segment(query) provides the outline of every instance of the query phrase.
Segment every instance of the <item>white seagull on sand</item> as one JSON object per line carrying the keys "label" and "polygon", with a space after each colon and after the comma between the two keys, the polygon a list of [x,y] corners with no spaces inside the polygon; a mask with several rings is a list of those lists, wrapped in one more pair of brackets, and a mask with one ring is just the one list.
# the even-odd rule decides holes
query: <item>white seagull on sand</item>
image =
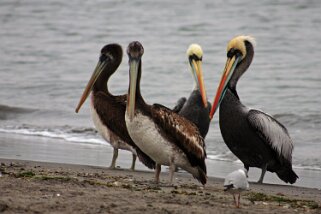
{"label": "white seagull on sand", "polygon": [[[247,170],[245,169],[239,169],[235,171],[234,171],[226,176],[224,183],[224,191],[226,191],[230,192],[233,196],[234,202],[236,207],[239,208],[240,204],[240,196],[241,192],[249,189],[249,184],[247,178]],[[238,202],[236,199],[235,194],[238,194]]]}

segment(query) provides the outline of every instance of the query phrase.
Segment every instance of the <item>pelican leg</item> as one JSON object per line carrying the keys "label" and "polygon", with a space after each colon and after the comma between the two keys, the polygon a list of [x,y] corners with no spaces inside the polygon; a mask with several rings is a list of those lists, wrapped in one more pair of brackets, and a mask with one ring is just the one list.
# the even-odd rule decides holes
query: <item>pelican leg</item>
{"label": "pelican leg", "polygon": [[159,178],[161,170],[161,165],[156,163],[155,174],[155,181],[157,185],[159,182]]}
{"label": "pelican leg", "polygon": [[172,162],[169,168],[170,172],[170,182],[171,186],[173,182],[173,177],[176,170],[176,167],[174,163]]}
{"label": "pelican leg", "polygon": [[135,171],[135,165],[137,157],[137,155],[133,154],[132,155],[132,164],[130,169],[133,171]]}
{"label": "pelican leg", "polygon": [[118,149],[116,148],[114,148],[113,153],[112,162],[109,168],[111,169],[115,169],[116,161],[116,160],[118,156]]}
{"label": "pelican leg", "polygon": [[258,181],[259,184],[262,184],[263,182],[264,176],[266,172],[267,168],[267,163],[263,165],[262,168],[262,172],[259,180]]}

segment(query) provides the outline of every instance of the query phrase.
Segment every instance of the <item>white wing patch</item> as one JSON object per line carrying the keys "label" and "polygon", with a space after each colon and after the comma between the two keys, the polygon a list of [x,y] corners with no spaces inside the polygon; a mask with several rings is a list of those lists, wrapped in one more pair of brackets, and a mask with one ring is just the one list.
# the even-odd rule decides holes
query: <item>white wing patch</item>
{"label": "white wing patch", "polygon": [[293,144],[292,140],[289,135],[287,129],[280,123],[272,117],[264,113],[257,110],[250,110],[249,113],[248,119],[251,125],[258,131],[260,135],[266,139],[266,142],[270,144],[273,149],[277,151],[278,154],[282,156],[289,161],[292,162],[292,158]]}

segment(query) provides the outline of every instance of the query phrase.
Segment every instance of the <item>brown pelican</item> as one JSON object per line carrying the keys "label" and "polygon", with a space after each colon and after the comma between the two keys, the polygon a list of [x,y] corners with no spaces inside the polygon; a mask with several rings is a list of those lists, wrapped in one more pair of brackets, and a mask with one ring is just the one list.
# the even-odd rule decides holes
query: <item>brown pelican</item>
{"label": "brown pelican", "polygon": [[210,122],[209,113],[211,108],[211,104],[207,100],[205,88],[203,79],[202,66],[202,60],[203,52],[201,48],[198,44],[191,44],[188,49],[187,52],[189,63],[190,70],[194,79],[195,85],[194,83],[194,88],[187,101],[185,97],[180,98],[177,103],[173,110],[173,111],[186,118],[195,124],[198,128],[203,138],[205,138],[209,128]]}
{"label": "brown pelican", "polygon": [[266,170],[276,173],[280,179],[287,183],[295,183],[298,177],[292,169],[292,158],[293,144],[286,128],[278,121],[266,113],[256,110],[248,108],[242,104],[237,93],[236,88],[237,83],[242,74],[247,70],[251,63],[254,55],[254,38],[247,36],[237,36],[228,43],[227,50],[227,61],[217,92],[211,111],[210,116],[211,118],[220,104],[219,119],[220,127],[223,139],[230,150],[243,162],[245,169],[249,170],[249,167],[257,167],[263,169],[258,183],[262,183]]}
{"label": "brown pelican", "polygon": [[91,108],[92,118],[95,126],[104,139],[114,147],[112,162],[110,168],[114,169],[117,157],[118,157],[118,149],[121,149],[131,151],[133,155],[131,169],[134,170],[135,166],[136,156],[138,155],[139,159],[149,168],[155,168],[155,162],[151,159],[138,148],[129,136],[125,122],[125,115],[127,95],[115,96],[110,93],[108,89],[108,81],[110,77],[116,70],[121,63],[123,52],[121,46],[117,44],[108,44],[102,48],[100,57],[97,65],[83,93],[76,110],[77,113],[92,90],[91,101]]}
{"label": "brown pelican", "polygon": [[129,44],[127,51],[129,58],[130,74],[130,80],[128,94],[128,99],[125,119],[128,131],[131,137],[139,148],[156,162],[155,179],[157,184],[159,181],[159,176],[161,169],[161,165],[169,166],[170,170],[170,182],[172,183],[173,176],[176,166],[181,168],[190,173],[203,184],[207,182],[205,159],[206,155],[204,141],[197,128],[194,124],[165,107],[158,104],[148,105],[144,100],[140,91],[140,82],[142,70],[142,63],[141,58],[144,52],[143,46],[136,41]]}

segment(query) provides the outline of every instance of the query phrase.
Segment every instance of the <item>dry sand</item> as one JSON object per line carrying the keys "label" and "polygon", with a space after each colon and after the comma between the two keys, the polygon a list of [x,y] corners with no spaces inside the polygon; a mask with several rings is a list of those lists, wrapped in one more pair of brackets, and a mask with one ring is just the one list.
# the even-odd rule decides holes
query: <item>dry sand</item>
{"label": "dry sand", "polygon": [[158,186],[153,183],[153,173],[144,171],[133,171],[122,169],[111,170],[107,168],[88,166],[64,164],[47,163],[16,160],[0,159],[0,170],[1,174],[0,181],[0,212],[9,213],[306,213],[321,213],[321,190],[290,186],[265,184],[261,185],[250,183],[250,191],[244,193],[241,199],[241,208],[234,208],[232,196],[224,192],[222,187],[223,179],[209,178],[208,182],[204,188],[188,174],[176,172],[174,185],[168,185],[168,173],[164,172],[161,176],[162,183]]}

